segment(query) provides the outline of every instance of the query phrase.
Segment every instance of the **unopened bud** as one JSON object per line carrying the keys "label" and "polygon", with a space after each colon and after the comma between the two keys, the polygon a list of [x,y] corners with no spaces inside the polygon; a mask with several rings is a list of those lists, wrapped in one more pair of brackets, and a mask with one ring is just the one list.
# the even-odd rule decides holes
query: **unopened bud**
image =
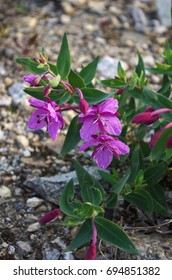
{"label": "unopened bud", "polygon": [[30,86],[37,86],[39,83],[41,79],[41,77],[37,75],[31,75],[29,76],[25,76],[23,77],[24,81],[30,84]]}
{"label": "unopened bud", "polygon": [[39,58],[38,57],[34,57],[33,59],[34,61],[39,63]]}
{"label": "unopened bud", "polygon": [[44,94],[44,96],[46,96],[50,94],[51,90],[51,86],[49,84],[44,88],[44,92],[43,90]]}
{"label": "unopened bud", "polygon": [[41,58],[39,59],[40,63],[45,64],[46,62],[47,61],[43,58]]}
{"label": "unopened bud", "polygon": [[88,250],[87,253],[85,260],[94,260],[96,257],[96,245],[91,245]]}
{"label": "unopened bud", "polygon": [[43,216],[40,218],[39,223],[41,224],[45,224],[51,221],[57,217],[61,212],[61,210],[59,209],[55,209],[47,213]]}
{"label": "unopened bud", "polygon": [[88,112],[89,106],[87,102],[84,98],[80,98],[80,102],[79,105],[80,111],[84,114],[86,114]]}

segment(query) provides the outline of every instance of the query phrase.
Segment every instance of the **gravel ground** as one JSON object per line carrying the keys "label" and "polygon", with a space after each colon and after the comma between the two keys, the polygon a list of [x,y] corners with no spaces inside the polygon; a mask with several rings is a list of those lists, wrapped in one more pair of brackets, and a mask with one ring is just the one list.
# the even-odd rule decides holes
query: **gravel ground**
{"label": "gravel ground", "polygon": [[[48,198],[36,189],[36,185],[41,185],[42,177],[56,176],[55,180],[61,189],[72,174],[71,159],[78,158],[84,165],[94,167],[94,163],[90,161],[89,154],[80,154],[73,150],[65,159],[58,157],[65,135],[65,130],[53,144],[44,131],[30,131],[27,127],[27,120],[32,110],[28,106],[27,101],[28,97],[22,91],[24,84],[21,77],[28,73],[14,61],[19,56],[28,56],[32,57],[44,46],[51,62],[55,62],[63,33],[67,31],[73,62],[73,69],[78,70],[96,56],[100,55],[97,78],[110,77],[115,74],[117,62],[121,60],[129,75],[137,62],[136,55],[137,49],[141,50],[146,66],[153,66],[156,59],[160,60],[164,42],[170,35],[169,28],[161,24],[157,10],[156,1],[152,0],[92,1],[94,0],[40,1],[25,0],[21,1],[0,0],[0,53],[1,57],[0,66],[0,86],[1,90],[0,99],[0,259],[85,259],[86,247],[77,250],[73,253],[65,252],[65,248],[77,231],[77,227],[72,229],[62,227],[63,214],[54,221],[45,226],[40,226],[38,222],[41,215],[57,207],[58,203],[56,197]],[[114,217],[122,227],[123,226],[135,243],[141,254],[137,259],[172,259],[170,231],[168,227],[162,229],[148,228],[143,232],[137,229],[137,225],[143,225],[143,220],[149,220],[153,225],[155,219],[153,215],[148,217],[132,208],[126,211],[121,207],[114,213]],[[97,259],[132,259],[137,257],[119,251],[100,241]],[[161,80],[160,76],[149,75],[150,84],[154,89],[158,88]],[[73,116],[67,113],[65,118],[68,125]],[[27,182],[31,179],[36,182],[31,188]],[[126,219],[129,213],[131,219]]]}

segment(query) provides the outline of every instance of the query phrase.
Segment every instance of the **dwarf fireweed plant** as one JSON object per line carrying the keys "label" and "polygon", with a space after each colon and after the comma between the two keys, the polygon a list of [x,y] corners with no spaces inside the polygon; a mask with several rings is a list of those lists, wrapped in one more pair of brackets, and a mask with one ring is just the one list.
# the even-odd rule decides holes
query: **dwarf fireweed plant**
{"label": "dwarf fireweed plant", "polygon": [[[131,254],[139,253],[127,235],[117,223],[106,218],[106,209],[116,209],[118,203],[118,199],[121,195],[126,202],[141,210],[168,217],[169,215],[163,187],[168,175],[171,171],[172,141],[172,102],[170,97],[171,93],[172,63],[172,50],[167,42],[163,55],[164,63],[156,63],[155,68],[146,69],[141,55],[138,51],[138,63],[130,79],[119,62],[118,67],[118,75],[107,80],[96,80],[99,87],[104,87],[105,91],[97,90],[92,82],[95,76],[98,62],[98,56],[78,73],[71,69],[71,58],[66,34],[64,34],[57,60],[56,65],[50,63],[44,49],[35,58],[18,58],[17,62],[24,66],[32,74],[22,77],[28,86],[23,90],[30,95],[29,105],[33,107],[33,112],[28,121],[28,128],[35,130],[46,128],[47,132],[54,142],[57,138],[59,132],[64,129],[65,123],[63,115],[65,111],[72,110],[76,113],[69,126],[60,156],[64,156],[78,145],[81,152],[87,149],[93,150],[91,156],[97,165],[99,174],[109,187],[105,189],[101,183],[88,173],[79,162],[75,160],[74,164],[80,188],[80,194],[75,194],[73,179],[68,182],[61,195],[59,202],[60,209],[55,209],[40,218],[40,224],[46,224],[57,217],[61,213],[67,215],[62,225],[71,227],[78,226],[78,232],[67,248],[69,252],[85,245],[89,247],[85,259],[96,259],[97,241],[102,240],[114,246]],[[162,75],[162,84],[157,92],[148,87],[148,82],[145,71]],[[112,90],[106,93],[108,87]]]}

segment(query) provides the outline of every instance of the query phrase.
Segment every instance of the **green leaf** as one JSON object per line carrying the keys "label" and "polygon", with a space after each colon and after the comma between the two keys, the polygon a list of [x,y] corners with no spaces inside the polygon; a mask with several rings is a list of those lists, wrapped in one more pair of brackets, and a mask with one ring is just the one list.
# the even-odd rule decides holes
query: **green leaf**
{"label": "green leaf", "polygon": [[70,100],[71,96],[69,92],[67,92],[63,93],[63,94],[59,100],[58,103],[59,105],[65,103],[66,103]]}
{"label": "green leaf", "polygon": [[170,128],[165,129],[159,137],[157,141],[153,147],[151,152],[150,156],[152,160],[158,160],[162,159],[162,156],[166,148],[166,144],[168,139],[172,134],[172,127],[168,127]]}
{"label": "green leaf", "polygon": [[60,154],[60,156],[64,156],[68,153],[77,145],[80,140],[80,133],[79,135],[80,127],[82,125],[78,124],[78,116],[75,116],[72,120],[69,126],[67,134],[61,151]]}
{"label": "green leaf", "polygon": [[114,79],[101,80],[97,80],[98,84],[102,86],[107,87],[119,89],[125,86],[126,86],[126,84],[123,80],[119,79],[112,78]]}
{"label": "green leaf", "polygon": [[[28,94],[40,100],[46,101],[46,98],[44,96],[44,92],[43,94],[44,87],[28,87],[30,88],[25,88],[23,91]],[[64,95],[63,88],[62,89],[60,85],[59,87],[59,91],[61,89],[62,91],[57,92],[54,90],[52,90],[50,94],[49,95],[49,96],[52,101],[56,101],[58,100]]]}
{"label": "green leaf", "polygon": [[68,77],[69,82],[72,86],[74,88],[82,88],[86,86],[84,81],[79,74],[78,74],[72,70],[71,70]]}
{"label": "green leaf", "polygon": [[131,171],[131,169],[129,168],[122,179],[121,179],[113,186],[112,187],[110,190],[110,192],[112,192],[118,194],[120,193],[125,186],[130,175]]}
{"label": "green leaf", "polygon": [[117,177],[116,179],[114,175],[107,172],[108,171],[98,170],[98,171],[100,175],[104,180],[112,185],[116,184],[117,182]]}
{"label": "green leaf", "polygon": [[[163,107],[167,108],[171,108],[172,110],[172,101],[166,97],[154,91],[147,87],[144,87],[142,91],[136,89],[128,91],[128,92],[132,97],[137,98],[138,98],[143,101],[146,106],[151,106],[156,109],[163,108]],[[166,116],[167,112],[166,114],[163,114]]]}
{"label": "green leaf", "polygon": [[138,52],[138,63],[136,67],[136,72],[139,78],[140,77],[142,76],[140,75],[143,75],[142,79],[145,79],[145,68],[143,60],[141,55],[139,51]]}
{"label": "green leaf", "polygon": [[39,75],[47,71],[47,68],[46,67],[40,68],[38,68],[38,66],[39,64],[32,59],[30,58],[24,58],[20,57],[16,59],[16,61],[27,69],[30,73]]}
{"label": "green leaf", "polygon": [[[90,105],[96,104],[101,102],[114,95],[114,93],[108,94],[109,93],[105,93],[99,90],[91,88],[81,88],[81,90],[83,94],[84,97]],[[77,105],[79,102],[79,98],[78,94],[75,93],[75,94],[72,96],[74,101]]]}
{"label": "green leaf", "polygon": [[127,194],[124,196],[125,200],[126,200],[132,204],[136,207],[142,210],[148,211],[152,211],[153,209],[153,202],[152,198],[148,192],[143,189],[139,189],[131,193]]}
{"label": "green leaf", "polygon": [[132,242],[127,235],[120,227],[109,220],[106,219],[102,217],[96,217],[95,220],[97,231],[99,238],[117,247],[122,250],[126,251],[127,253],[134,254],[139,254],[139,253]]}
{"label": "green leaf", "polygon": [[153,212],[158,213],[166,217],[169,216],[167,203],[166,200],[164,190],[159,184],[155,184],[157,185],[151,186],[151,185],[145,189],[148,191],[151,196],[153,200]]}
{"label": "green leaf", "polygon": [[166,67],[162,68],[164,67],[158,68],[159,67],[155,68],[147,68],[147,69],[150,73],[157,74],[169,75],[170,77],[172,74],[172,66],[169,66],[168,70]]}
{"label": "green leaf", "polygon": [[117,71],[119,78],[123,79],[125,82],[126,78],[126,73],[122,67],[120,60],[118,63]]}
{"label": "green leaf", "polygon": [[67,78],[70,71],[71,65],[71,59],[68,44],[67,37],[66,33],[65,33],[62,39],[62,43],[61,46],[57,60],[57,65],[56,63],[57,69],[57,71],[60,75],[62,79],[66,79]]}
{"label": "green leaf", "polygon": [[[83,198],[86,202],[93,202],[88,200],[94,200],[97,204],[95,205],[98,205],[98,201],[100,204],[100,201],[104,198],[105,194],[104,195],[104,190],[101,184],[84,169],[77,161],[74,161],[75,171],[76,169],[77,176],[81,190],[81,194]],[[98,191],[92,190],[92,188],[99,190],[100,193],[98,195]],[[96,196],[97,194],[97,198]],[[93,204],[95,204],[94,202]]]}
{"label": "green leaf", "polygon": [[63,223],[63,226],[76,226],[82,223],[83,222],[83,218],[78,218],[70,217],[66,219],[65,219]]}
{"label": "green leaf", "polygon": [[73,179],[71,179],[67,184],[62,193],[60,199],[59,203],[61,211],[65,214],[75,218],[78,218],[78,214],[75,213],[76,208],[77,209],[81,211],[82,211],[82,204],[77,203],[77,205],[75,202],[71,202],[71,201],[74,197],[74,190]]}
{"label": "green leaf", "polygon": [[106,208],[113,209],[117,206],[118,200],[118,195],[115,193],[110,193],[107,197],[106,201],[105,202]]}
{"label": "green leaf", "polygon": [[82,69],[79,74],[85,82],[86,85],[88,85],[93,79],[96,73],[97,65],[98,65],[99,57],[97,56],[93,61],[83,68]]}
{"label": "green leaf", "polygon": [[167,164],[165,162],[161,162],[157,164],[156,164],[151,167],[148,168],[145,172],[145,182],[146,182],[148,186],[152,186],[159,182],[163,177],[167,170]]}
{"label": "green leaf", "polygon": [[83,223],[81,227],[77,233],[75,237],[70,244],[66,249],[66,251],[73,251],[73,250],[78,248],[85,244],[86,243],[91,240],[92,236],[92,226],[90,218],[89,220],[87,220]]}
{"label": "green leaf", "polygon": [[127,184],[133,184],[139,168],[139,145],[136,145],[132,154],[131,158],[130,162],[131,160],[131,173],[127,182],[129,183]]}
{"label": "green leaf", "polygon": [[163,76],[162,86],[158,91],[158,93],[165,95],[167,98],[170,96],[171,90],[171,82],[168,76],[166,75]]}

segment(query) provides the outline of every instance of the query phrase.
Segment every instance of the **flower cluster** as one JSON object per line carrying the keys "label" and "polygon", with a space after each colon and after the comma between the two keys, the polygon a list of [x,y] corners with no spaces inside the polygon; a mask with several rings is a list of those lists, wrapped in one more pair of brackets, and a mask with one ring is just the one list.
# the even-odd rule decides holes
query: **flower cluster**
{"label": "flower cluster", "polygon": [[[30,105],[36,109],[31,116],[28,122],[28,128],[36,130],[46,127],[47,131],[54,142],[56,140],[59,130],[63,128],[65,124],[64,120],[62,116],[62,111],[67,110],[75,110],[79,115],[79,123],[82,123],[82,127],[80,131],[80,136],[86,143],[81,146],[80,150],[82,151],[91,146],[96,145],[95,149],[92,155],[99,167],[103,169],[107,168],[113,159],[113,155],[118,158],[122,155],[129,153],[129,147],[119,140],[116,136],[121,135],[122,127],[120,120],[118,118],[118,101],[112,98],[106,99],[103,103],[94,105],[90,107],[84,97],[81,89],[72,87],[68,81],[59,81],[68,92],[72,95],[76,92],[79,96],[79,102],[78,106],[73,106],[70,104],[66,103],[58,105],[57,103],[52,101],[49,96],[51,89],[50,82],[45,86],[43,91],[46,102],[33,98],[29,99]],[[24,76],[24,80],[32,86],[39,86],[39,82],[43,79],[49,82],[45,72],[43,75],[39,76],[38,75]]]}
{"label": "flower cluster", "polygon": [[120,121],[117,117],[118,115],[117,111],[118,107],[118,101],[112,98],[109,98],[100,105],[94,105],[88,109],[87,114],[80,114],[79,117],[80,118],[79,122],[83,123],[82,127],[80,131],[80,136],[86,143],[81,146],[80,150],[82,151],[93,145],[96,145],[95,149],[92,154],[92,156],[95,160],[98,166],[103,169],[107,168],[113,159],[113,155],[118,158],[122,155],[129,153],[129,147],[122,142],[116,137],[112,137],[111,135],[115,136],[119,136],[121,134],[122,128]]}

